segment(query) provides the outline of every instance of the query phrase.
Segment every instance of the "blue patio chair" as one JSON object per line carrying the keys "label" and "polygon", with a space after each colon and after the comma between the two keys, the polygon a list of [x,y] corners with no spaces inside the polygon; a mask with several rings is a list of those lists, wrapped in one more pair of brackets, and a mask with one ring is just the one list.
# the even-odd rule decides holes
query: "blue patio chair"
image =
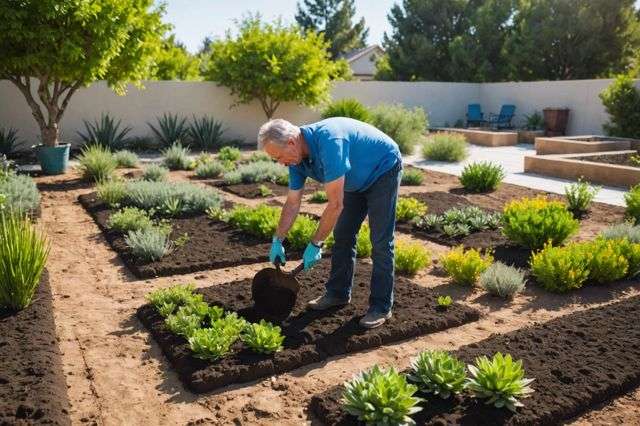
{"label": "blue patio chair", "polygon": [[502,106],[499,114],[495,114],[491,113],[488,122],[489,126],[496,129],[509,128],[513,127],[511,123],[515,113],[516,105],[506,104]]}
{"label": "blue patio chair", "polygon": [[467,127],[474,125],[484,125],[486,122],[480,104],[468,104],[466,116],[467,120]]}

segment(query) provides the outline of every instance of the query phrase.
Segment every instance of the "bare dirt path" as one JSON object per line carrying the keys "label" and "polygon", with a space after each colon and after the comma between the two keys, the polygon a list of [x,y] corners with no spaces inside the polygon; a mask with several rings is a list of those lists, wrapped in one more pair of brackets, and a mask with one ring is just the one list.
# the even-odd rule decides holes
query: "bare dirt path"
{"label": "bare dirt path", "polygon": [[[573,295],[557,296],[529,288],[512,302],[502,302],[479,292],[452,286],[434,269],[418,275],[416,281],[482,310],[484,316],[479,322],[374,350],[338,357],[260,382],[228,387],[220,392],[197,396],[184,389],[157,346],[135,317],[136,308],[145,303],[144,295],[152,289],[190,281],[199,286],[208,286],[250,276],[266,265],[260,264],[143,281],[137,281],[124,267],[89,216],[77,202],[77,195],[93,191],[88,187],[79,185],[67,190],[43,190],[42,222],[52,241],[52,250],[48,266],[53,296],[53,306],[71,408],[70,416],[73,424],[273,424],[296,425],[313,421],[306,409],[311,396],[347,379],[359,371],[376,363],[406,367],[413,356],[427,348],[453,349],[496,333],[506,332],[572,312],[640,294],[640,283],[623,283],[612,286],[607,290],[587,289]],[[636,391],[578,420],[578,424],[639,424],[640,392]],[[62,178],[38,178],[39,182],[69,181],[73,176],[68,175]],[[435,253],[447,248],[426,242]],[[225,198],[235,201],[244,201],[224,193]],[[173,173],[174,180],[184,178],[184,174]]]}

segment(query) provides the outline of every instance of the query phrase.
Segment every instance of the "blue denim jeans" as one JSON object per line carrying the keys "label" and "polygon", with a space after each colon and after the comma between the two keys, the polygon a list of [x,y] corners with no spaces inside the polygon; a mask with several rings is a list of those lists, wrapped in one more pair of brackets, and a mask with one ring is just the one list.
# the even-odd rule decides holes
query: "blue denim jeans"
{"label": "blue denim jeans", "polygon": [[393,168],[383,175],[366,190],[362,192],[344,192],[343,208],[333,232],[335,243],[332,249],[332,261],[330,277],[326,284],[327,294],[334,297],[346,299],[351,295],[356,257],[356,237],[364,219],[368,214],[371,236],[373,265],[370,288],[369,312],[387,313],[391,310],[393,303],[394,275],[394,235],[396,219],[396,206],[403,165],[400,160]]}

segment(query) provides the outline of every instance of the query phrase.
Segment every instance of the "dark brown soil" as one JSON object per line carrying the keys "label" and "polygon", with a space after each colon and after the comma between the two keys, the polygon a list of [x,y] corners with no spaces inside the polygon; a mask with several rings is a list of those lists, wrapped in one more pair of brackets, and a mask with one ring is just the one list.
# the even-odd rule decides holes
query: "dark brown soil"
{"label": "dark brown soil", "polygon": [[[98,200],[95,193],[79,196],[80,203],[90,214],[103,232],[107,240],[137,278],[147,278],[190,273],[198,271],[266,261],[271,242],[262,240],[238,230],[225,223],[211,220],[205,215],[171,219],[172,231],[170,238],[173,242],[187,233],[188,239],[184,245],[175,248],[170,254],[156,261],[146,262],[135,258],[126,244],[123,234],[108,229],[106,225],[112,210]],[[287,249],[287,258],[299,260],[301,253]]]}
{"label": "dark brown soil", "polygon": [[[461,325],[478,319],[480,312],[456,303],[444,312],[438,311],[436,302],[437,294],[432,290],[419,286],[404,278],[396,278],[394,316],[383,326],[369,331],[359,327],[358,320],[367,312],[371,264],[358,263],[351,304],[324,312],[306,310],[306,302],[323,294],[330,267],[328,260],[324,260],[311,271],[298,275],[301,287],[292,315],[281,324],[283,333],[286,337],[283,351],[271,356],[254,354],[239,346],[234,354],[212,364],[192,357],[186,341],[170,333],[165,327],[162,318],[149,304],[138,309],[138,318],[147,326],[186,385],[195,392],[206,392],[229,384],[250,381],[280,373],[323,360],[330,356],[362,350],[405,339]],[[251,321],[257,321],[261,315],[253,310],[251,298],[251,279],[200,289],[206,301],[236,312]]]}
{"label": "dark brown soil", "polygon": [[65,425],[70,424],[68,417],[69,405],[56,334],[52,308],[51,292],[46,270],[31,305],[17,313],[0,312],[0,425],[29,424],[48,424]]}
{"label": "dark brown soil", "polygon": [[[213,182],[211,184],[223,190],[238,196],[251,199],[260,198],[266,198],[261,195],[260,188],[263,185],[271,190],[272,194],[265,196],[268,197],[285,196],[288,191],[288,187],[269,182],[228,185],[221,181]],[[319,189],[321,189],[322,185],[314,181],[309,180],[305,184],[304,189],[305,193],[311,193]]]}
{"label": "dark brown soil", "polygon": [[[543,324],[530,327],[502,335],[495,335],[485,340],[462,347],[455,354],[469,364],[479,355],[492,356],[495,352],[509,353],[516,359],[523,359],[526,377],[535,379],[531,386],[536,390],[531,397],[523,400],[525,405],[514,414],[505,409],[495,409],[468,397],[460,397],[447,401],[429,397],[424,410],[414,416],[418,425],[430,424],[493,425],[555,425],[579,415],[594,406],[624,393],[640,385],[640,323],[629,319],[640,317],[640,297],[634,297],[622,302],[567,315]],[[314,414],[327,425],[356,425],[355,418],[342,411],[339,404],[343,388],[339,386],[313,398],[311,404]]]}
{"label": "dark brown soil", "polygon": [[577,157],[571,158],[576,160],[609,164],[620,165],[632,167],[638,167],[638,162],[631,160],[632,156],[637,158],[637,154],[629,154],[617,154],[597,155],[585,157]]}

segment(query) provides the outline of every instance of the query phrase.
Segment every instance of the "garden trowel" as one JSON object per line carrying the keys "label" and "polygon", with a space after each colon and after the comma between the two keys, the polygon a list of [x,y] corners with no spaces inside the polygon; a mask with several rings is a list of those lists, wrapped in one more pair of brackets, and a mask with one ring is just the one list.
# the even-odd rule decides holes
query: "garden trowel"
{"label": "garden trowel", "polygon": [[305,267],[303,262],[290,272],[281,271],[280,261],[276,261],[276,268],[266,268],[261,270],[254,276],[252,284],[252,297],[256,311],[272,319],[281,321],[287,318],[291,312],[295,304],[300,285],[298,281],[295,277]]}

